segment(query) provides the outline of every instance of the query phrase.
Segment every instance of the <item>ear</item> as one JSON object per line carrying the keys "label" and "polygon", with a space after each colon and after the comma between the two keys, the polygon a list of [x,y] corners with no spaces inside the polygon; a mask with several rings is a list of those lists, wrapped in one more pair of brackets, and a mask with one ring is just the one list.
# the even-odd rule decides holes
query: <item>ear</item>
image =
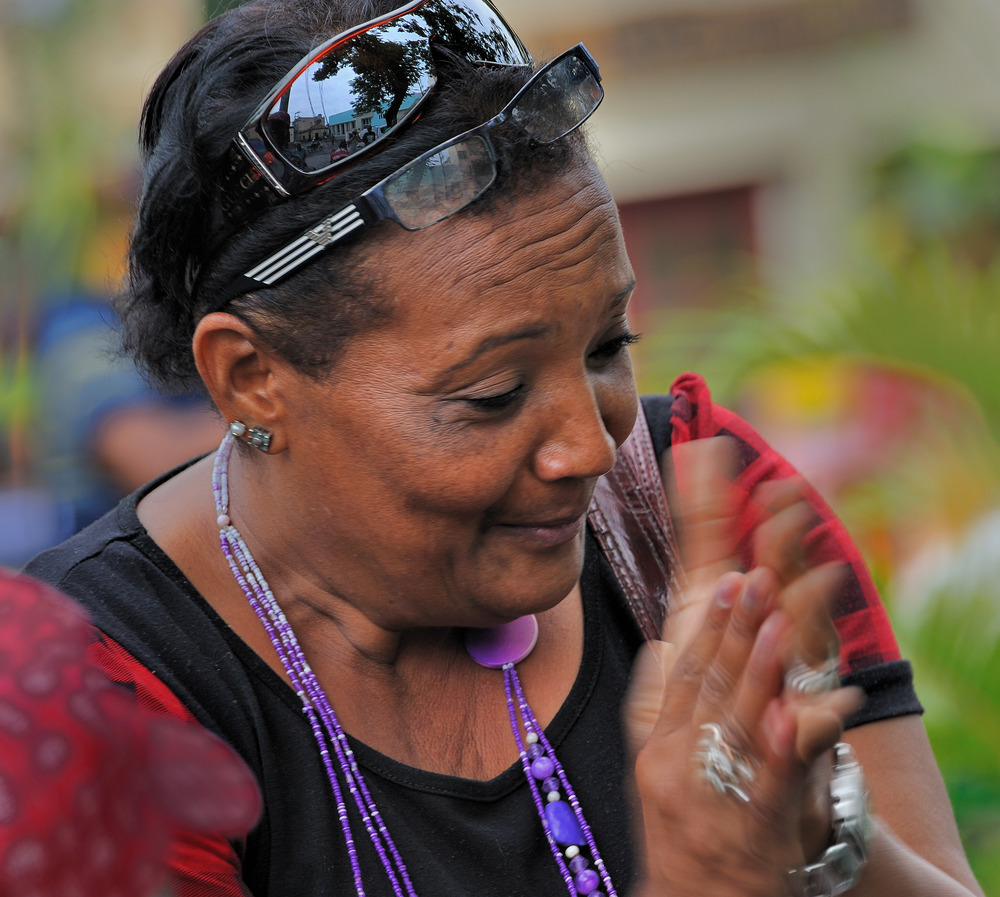
{"label": "ear", "polygon": [[193,337],[192,348],[198,370],[216,407],[227,422],[241,420],[249,427],[260,426],[272,432],[271,453],[280,451],[284,443],[283,424],[285,409],[282,388],[284,377],[290,370],[260,340],[254,331],[242,320],[231,314],[218,312],[207,315],[198,323]]}

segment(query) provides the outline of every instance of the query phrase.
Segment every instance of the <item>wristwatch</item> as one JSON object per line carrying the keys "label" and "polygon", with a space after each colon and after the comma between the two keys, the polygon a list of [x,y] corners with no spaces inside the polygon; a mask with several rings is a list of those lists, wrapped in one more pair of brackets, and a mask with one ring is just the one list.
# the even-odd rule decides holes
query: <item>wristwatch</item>
{"label": "wristwatch", "polygon": [[839,742],[834,749],[834,767],[830,784],[833,822],[832,842],[817,862],[789,870],[795,892],[800,897],[834,897],[850,889],[857,881],[868,857],[868,843],[871,825],[867,788],[861,767],[850,745]]}

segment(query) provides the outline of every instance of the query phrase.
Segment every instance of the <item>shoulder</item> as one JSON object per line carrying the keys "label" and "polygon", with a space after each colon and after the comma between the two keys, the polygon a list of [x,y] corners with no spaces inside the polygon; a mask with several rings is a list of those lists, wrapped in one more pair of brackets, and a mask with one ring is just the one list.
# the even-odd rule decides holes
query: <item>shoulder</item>
{"label": "shoulder", "polygon": [[128,498],[94,522],[65,541],[40,553],[27,563],[24,572],[65,592],[85,606],[92,591],[115,591],[110,582],[132,568],[141,558],[141,553],[134,552],[134,544],[141,535],[141,528],[134,511],[134,499]]}
{"label": "shoulder", "polygon": [[777,452],[751,424],[737,413],[714,401],[707,383],[700,375],[688,372],[681,375],[672,383],[667,396],[644,396],[642,401],[658,456],[661,457],[667,447],[722,436],[733,440],[736,450],[736,484],[749,491],[764,480],[798,475],[793,465]]}
{"label": "shoulder", "polygon": [[[735,444],[734,466],[731,472],[735,506],[733,537],[744,569],[755,566],[754,545],[756,530],[771,516],[768,508],[759,503],[758,487],[767,482],[795,477],[814,515],[806,541],[811,562],[818,564],[831,562],[845,564],[848,572],[831,608],[843,643],[841,673],[863,687],[870,696],[881,691],[901,695],[893,700],[897,712],[913,712],[920,709],[912,692],[909,666],[902,660],[891,625],[861,552],[827,502],[798,472],[792,463],[772,447],[750,423],[733,411],[715,403],[703,377],[687,372],[676,379],[669,389],[669,397],[643,397],[643,406],[659,458],[668,447],[719,436],[729,437]],[[879,701],[869,700],[869,711],[878,714]]]}
{"label": "shoulder", "polygon": [[738,415],[714,403],[707,383],[700,375],[688,372],[676,377],[666,394],[643,395],[640,401],[659,455],[661,448],[657,443],[659,435],[667,441],[663,447],[717,435],[729,422],[741,420]]}
{"label": "shoulder", "polygon": [[117,663],[128,670],[133,681],[143,681],[143,670],[155,672],[155,678],[204,724],[212,728],[238,693],[245,698],[250,690],[237,651],[236,639],[186,577],[146,532],[135,513],[136,496],[131,496],[108,514],[61,545],[40,554],[27,565],[25,572],[55,587],[83,606],[99,632],[104,649],[97,649],[104,667]]}
{"label": "shoulder", "polygon": [[671,443],[676,444],[723,435],[729,436],[751,445],[764,444],[763,440],[753,427],[738,414],[714,401],[706,381],[698,374],[687,372],[676,378],[669,389],[672,436]]}
{"label": "shoulder", "polygon": [[103,614],[117,605],[130,606],[146,597],[154,600],[162,589],[191,588],[187,580],[154,541],[139,520],[136,507],[144,497],[193,463],[189,461],[163,474],[124,498],[111,510],[63,542],[40,553],[30,560],[24,568],[26,573],[59,589],[86,607],[101,629]]}

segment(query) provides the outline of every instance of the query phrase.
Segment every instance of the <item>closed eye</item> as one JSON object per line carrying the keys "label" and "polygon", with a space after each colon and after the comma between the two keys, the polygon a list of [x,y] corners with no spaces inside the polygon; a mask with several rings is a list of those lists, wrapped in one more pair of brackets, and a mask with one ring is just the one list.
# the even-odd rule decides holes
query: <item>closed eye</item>
{"label": "closed eye", "polygon": [[618,355],[622,352],[629,346],[637,342],[641,339],[641,334],[625,333],[608,340],[601,344],[592,352],[590,357],[599,360],[608,360]]}
{"label": "closed eye", "polygon": [[514,404],[522,395],[525,389],[524,385],[520,384],[512,389],[500,394],[484,396],[466,397],[462,400],[475,409],[484,412],[496,412],[505,410]]}

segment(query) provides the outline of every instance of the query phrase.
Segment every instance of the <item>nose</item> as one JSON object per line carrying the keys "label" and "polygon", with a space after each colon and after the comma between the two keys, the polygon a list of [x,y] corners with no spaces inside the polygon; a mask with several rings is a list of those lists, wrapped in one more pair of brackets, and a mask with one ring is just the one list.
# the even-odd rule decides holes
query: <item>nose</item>
{"label": "nose", "polygon": [[614,464],[616,455],[616,440],[608,428],[599,399],[589,383],[585,382],[563,392],[564,399],[552,410],[546,431],[546,436],[535,453],[535,470],[540,479],[550,481],[566,478],[596,478],[608,472]]}

